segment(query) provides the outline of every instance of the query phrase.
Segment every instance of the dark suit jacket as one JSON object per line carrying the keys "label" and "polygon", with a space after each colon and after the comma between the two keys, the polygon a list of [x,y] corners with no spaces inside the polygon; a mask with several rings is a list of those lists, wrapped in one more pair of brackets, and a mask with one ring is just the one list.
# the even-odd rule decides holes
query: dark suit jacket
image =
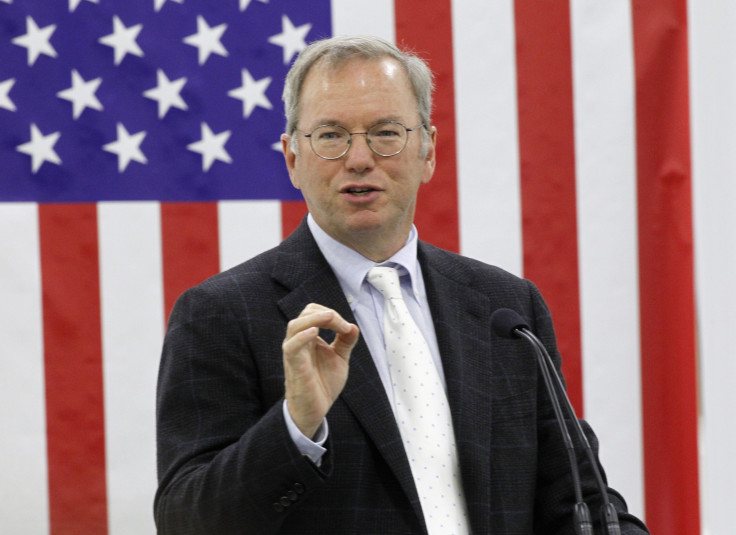
{"label": "dark suit jacket", "polygon": [[[299,452],[289,437],[282,415],[284,384],[281,347],[288,320],[295,318],[310,301],[335,309],[348,321],[356,321],[335,277],[304,223],[279,246],[183,293],[172,312],[163,349],[157,397],[159,487],[154,507],[159,533],[223,535],[230,534],[425,534],[420,505],[391,408],[365,342],[361,339],[352,354],[347,384],[327,416],[329,427],[328,449],[319,468]],[[420,243],[418,251],[443,363],[472,530],[476,534],[573,534],[570,513],[574,502],[567,457],[538,375],[536,359],[525,341],[493,337],[488,320],[495,309],[508,306],[525,316],[560,365],[549,312],[535,286],[502,270]],[[599,504],[590,469],[580,456],[585,495],[596,518]],[[637,520],[629,517],[618,494],[609,492],[621,514],[624,534],[647,533]],[[330,341],[334,335],[324,331],[323,337]]]}

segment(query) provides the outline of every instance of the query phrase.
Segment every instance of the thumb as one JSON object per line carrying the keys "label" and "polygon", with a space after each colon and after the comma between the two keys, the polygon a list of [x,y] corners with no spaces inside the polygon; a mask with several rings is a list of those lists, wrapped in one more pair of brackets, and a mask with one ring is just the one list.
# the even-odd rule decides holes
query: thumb
{"label": "thumb", "polygon": [[359,328],[354,324],[348,324],[349,328],[344,332],[338,332],[332,344],[334,350],[341,356],[346,359],[348,359],[352,350],[358,341],[360,332]]}

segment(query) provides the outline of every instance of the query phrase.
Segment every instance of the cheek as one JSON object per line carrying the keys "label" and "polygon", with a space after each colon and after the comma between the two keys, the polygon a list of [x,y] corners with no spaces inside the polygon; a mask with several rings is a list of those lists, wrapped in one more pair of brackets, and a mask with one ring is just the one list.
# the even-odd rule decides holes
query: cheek
{"label": "cheek", "polygon": [[407,166],[402,169],[397,169],[393,175],[397,177],[397,181],[401,186],[402,190],[408,194],[411,193],[415,194],[421,185],[428,183],[432,177],[434,169],[430,162],[417,159],[412,160],[411,165]]}
{"label": "cheek", "polygon": [[321,169],[319,163],[309,162],[302,161],[295,166],[292,181],[296,188],[300,189],[305,197],[309,196],[314,197],[322,196],[326,193],[329,183],[329,178],[325,173],[324,169]]}

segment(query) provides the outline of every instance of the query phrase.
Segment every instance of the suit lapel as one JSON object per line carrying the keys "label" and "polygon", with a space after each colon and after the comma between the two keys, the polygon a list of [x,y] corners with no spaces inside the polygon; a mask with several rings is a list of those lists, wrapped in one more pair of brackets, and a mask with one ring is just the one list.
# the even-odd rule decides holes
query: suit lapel
{"label": "suit lapel", "polygon": [[420,243],[419,256],[443,365],[458,449],[465,493],[472,525],[476,531],[483,532],[482,527],[488,525],[488,521],[474,504],[488,505],[490,499],[490,461],[489,456],[491,441],[491,369],[490,324],[491,304],[486,296],[472,289],[472,271],[459,269],[457,262],[449,260],[446,253]]}
{"label": "suit lapel", "polygon": [[[351,355],[349,376],[346,385],[336,403],[344,402],[364,429],[398,479],[421,520],[422,516],[418,497],[401,439],[387,396],[365,341],[361,338]],[[298,316],[307,304],[314,302],[333,309],[348,321],[355,323],[355,318],[334,274],[313,239],[304,221],[297,230],[279,246],[280,257],[273,275],[276,280],[291,290],[279,303],[281,310],[290,319]],[[334,332],[324,330],[321,335],[328,343],[334,338]]]}

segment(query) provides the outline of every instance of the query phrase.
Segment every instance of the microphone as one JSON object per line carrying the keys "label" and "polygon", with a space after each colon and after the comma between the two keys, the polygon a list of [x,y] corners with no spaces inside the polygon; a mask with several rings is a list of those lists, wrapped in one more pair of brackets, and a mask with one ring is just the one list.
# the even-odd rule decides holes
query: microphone
{"label": "microphone", "polygon": [[525,338],[534,348],[547,391],[551,399],[556,419],[561,431],[571,465],[571,469],[577,502],[574,509],[575,527],[577,534],[593,535],[592,522],[587,504],[583,501],[578,470],[574,448],[560,408],[560,399],[564,403],[566,411],[578,438],[592,467],[602,500],[601,515],[605,535],[621,535],[620,527],[617,513],[610,501],[589,441],[584,433],[552,360],[544,345],[530,330],[528,325],[518,313],[508,308],[495,310],[491,317],[491,325],[494,333],[503,338]]}

